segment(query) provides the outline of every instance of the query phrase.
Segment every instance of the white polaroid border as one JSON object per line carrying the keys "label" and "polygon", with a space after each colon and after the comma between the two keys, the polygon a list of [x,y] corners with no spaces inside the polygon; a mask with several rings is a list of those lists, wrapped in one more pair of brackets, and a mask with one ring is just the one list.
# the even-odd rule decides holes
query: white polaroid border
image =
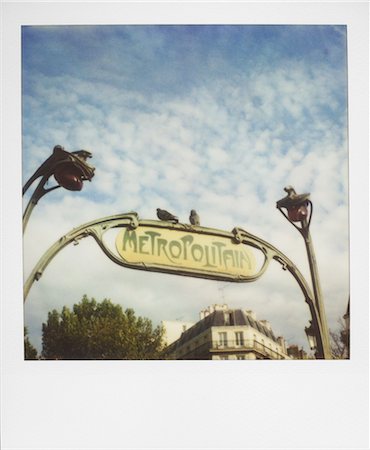
{"label": "white polaroid border", "polygon": [[[119,449],[271,448],[368,448],[369,391],[368,286],[368,147],[368,93],[369,65],[368,4],[363,2],[331,2],[126,2],[2,3],[2,130],[1,134],[2,208],[1,356],[2,412],[1,437],[3,449]],[[23,360],[23,336],[21,196],[21,129],[20,26],[25,25],[64,24],[149,24],[153,23],[174,24],[196,23],[271,24],[347,24],[349,69],[350,230],[351,241],[351,361],[260,362],[243,366],[232,364],[200,364],[194,361],[138,362],[36,362]]]}

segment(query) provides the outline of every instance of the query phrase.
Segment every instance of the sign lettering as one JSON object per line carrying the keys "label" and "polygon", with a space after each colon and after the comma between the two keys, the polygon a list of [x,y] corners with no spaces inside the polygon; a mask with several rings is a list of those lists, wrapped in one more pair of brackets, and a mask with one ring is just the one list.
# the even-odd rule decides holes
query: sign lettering
{"label": "sign lettering", "polygon": [[194,271],[206,271],[215,274],[223,274],[246,277],[256,275],[256,264],[254,255],[250,248],[243,244],[236,244],[231,238],[204,233],[188,232],[176,229],[163,228],[159,229],[148,226],[140,226],[135,229],[123,228],[116,238],[116,246],[118,253],[126,262],[135,264],[142,263],[148,265],[150,270],[150,265],[180,269],[184,269],[188,272]]}

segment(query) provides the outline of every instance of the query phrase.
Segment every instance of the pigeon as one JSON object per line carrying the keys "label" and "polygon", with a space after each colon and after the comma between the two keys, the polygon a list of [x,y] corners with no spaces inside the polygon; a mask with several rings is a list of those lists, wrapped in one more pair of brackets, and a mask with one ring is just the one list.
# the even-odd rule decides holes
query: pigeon
{"label": "pigeon", "polygon": [[157,208],[157,216],[160,220],[165,221],[173,222],[174,223],[178,223],[178,217],[175,216],[168,212],[168,211]]}
{"label": "pigeon", "polygon": [[199,226],[200,224],[200,220],[199,216],[195,210],[191,210],[189,218],[191,224]]}
{"label": "pigeon", "polygon": [[288,186],[284,188],[284,191],[287,192],[289,198],[290,198],[295,201],[302,201],[302,202],[308,199],[310,194],[308,193],[300,194],[296,194],[296,193],[295,189],[291,186]]}
{"label": "pigeon", "polygon": [[72,152],[72,154],[73,154],[80,158],[81,160],[86,161],[87,161],[87,158],[92,158],[92,153],[86,150],[82,150],[84,149]]}
{"label": "pigeon", "polygon": [[299,204],[302,204],[309,199],[310,194],[308,193],[301,194],[297,194],[295,190],[292,186],[288,186],[284,188],[284,190],[288,195],[282,199],[277,202],[277,207],[286,207]]}

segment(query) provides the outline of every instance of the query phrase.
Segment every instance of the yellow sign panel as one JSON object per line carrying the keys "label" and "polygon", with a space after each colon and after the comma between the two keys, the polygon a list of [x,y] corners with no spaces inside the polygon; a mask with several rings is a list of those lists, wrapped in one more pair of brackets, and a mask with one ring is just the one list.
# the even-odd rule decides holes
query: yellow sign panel
{"label": "yellow sign panel", "polygon": [[248,278],[256,275],[256,263],[254,255],[249,247],[243,244],[234,243],[232,239],[228,237],[195,232],[189,232],[176,229],[158,228],[147,226],[140,226],[135,229],[123,228],[116,238],[116,247],[119,254],[126,263],[135,265],[140,264],[144,265],[149,269],[153,267],[169,268],[169,272],[182,271],[190,274],[194,272],[198,275],[202,273],[213,274],[217,279],[217,275],[224,275],[239,278]]}

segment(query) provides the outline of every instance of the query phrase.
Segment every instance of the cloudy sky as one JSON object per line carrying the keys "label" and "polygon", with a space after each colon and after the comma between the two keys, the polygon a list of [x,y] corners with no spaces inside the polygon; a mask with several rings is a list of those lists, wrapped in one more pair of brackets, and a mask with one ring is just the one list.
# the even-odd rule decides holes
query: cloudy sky
{"label": "cloudy sky", "polygon": [[[24,273],[25,279],[43,253],[58,239],[73,228],[89,221],[114,214],[136,211],[142,219],[156,219],[156,207],[165,208],[177,215],[182,222],[188,222],[189,210],[197,209],[203,226],[230,231],[237,225],[270,242],[292,259],[309,281],[310,277],[303,239],[276,209],[276,201],[285,196],[284,185],[293,185],[298,192],[310,192],[314,207],[311,231],[316,253],[329,327],[336,330],[338,320],[345,312],[349,294],[347,88],[346,26],[192,26],[27,26],[22,28],[23,144],[23,182],[27,180],[59,143],[69,151],[88,149],[94,154],[91,162],[96,168],[95,176],[79,193],[58,189],[42,199],[33,212],[24,239]],[[311,316],[295,279],[273,262],[260,280],[244,285],[137,271],[117,266],[105,256],[91,237],[77,245],[65,248],[51,263],[40,280],[33,285],[25,306],[25,321],[33,344],[41,350],[41,327],[50,310],[79,302],[84,294],[99,300],[109,298],[158,324],[162,320],[196,321],[200,310],[214,303],[227,303],[231,307],[253,309],[259,319],[269,320],[276,335],[283,335],[289,343],[307,347],[304,330]]]}

